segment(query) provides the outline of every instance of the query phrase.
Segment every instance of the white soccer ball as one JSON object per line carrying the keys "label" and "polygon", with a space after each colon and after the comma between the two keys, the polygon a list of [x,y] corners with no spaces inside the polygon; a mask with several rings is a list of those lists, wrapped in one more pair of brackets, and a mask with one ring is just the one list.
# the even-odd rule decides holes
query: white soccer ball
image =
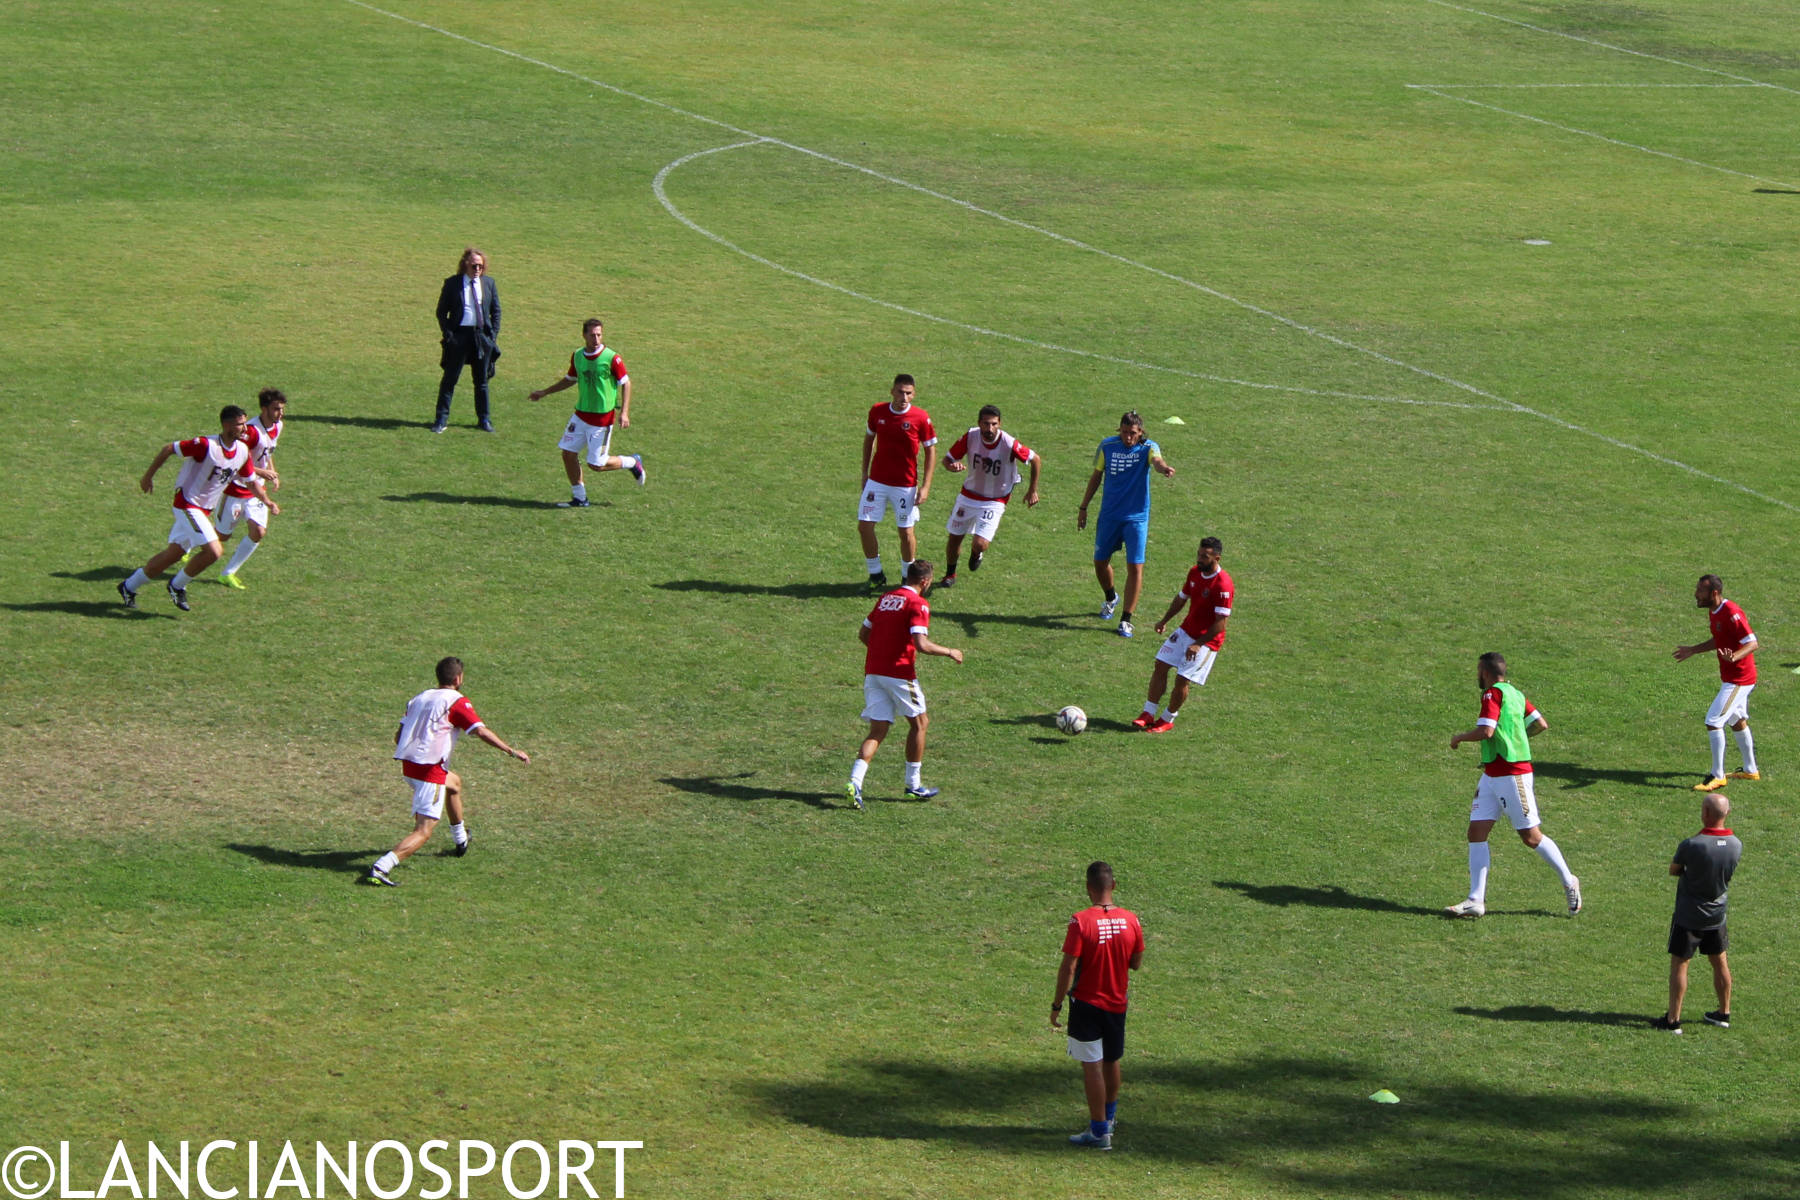
{"label": "white soccer ball", "polygon": [[1075,706],[1068,706],[1061,709],[1056,716],[1056,723],[1059,730],[1065,734],[1071,736],[1079,734],[1087,727],[1088,719],[1083,709]]}

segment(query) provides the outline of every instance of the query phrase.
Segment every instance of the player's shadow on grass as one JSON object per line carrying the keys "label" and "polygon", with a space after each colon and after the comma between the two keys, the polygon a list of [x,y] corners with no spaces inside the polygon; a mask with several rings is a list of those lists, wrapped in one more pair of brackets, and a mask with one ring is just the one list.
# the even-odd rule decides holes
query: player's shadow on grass
{"label": "player's shadow on grass", "polygon": [[421,428],[430,429],[433,421],[425,420],[306,413],[302,414],[290,414],[283,417],[284,422],[338,425],[369,429],[389,430]]}
{"label": "player's shadow on grass", "polygon": [[746,780],[754,777],[754,772],[744,772],[733,775],[690,777],[664,777],[658,781],[683,792],[717,798],[741,801],[776,800],[795,801],[826,810],[854,807],[848,802],[834,803],[832,794],[798,790],[771,788],[733,781]]}
{"label": "player's shadow on grass", "polygon": [[[1334,1050],[1330,1058],[1271,1054],[1236,1059],[1185,1061],[1126,1056],[1126,1096],[1114,1142],[1118,1155],[1223,1173],[1234,1194],[1274,1195],[1507,1197],[1511,1200],[1556,1200],[1577,1195],[1711,1195],[1768,1199],[1800,1191],[1800,1166],[1788,1131],[1736,1135],[1693,1105],[1612,1092],[1572,1077],[1540,1089],[1508,1080],[1434,1077],[1420,1064],[1346,1061]],[[815,1079],[746,1082],[751,1099],[784,1120],[840,1138],[875,1138],[1071,1162],[1085,1153],[1069,1147],[1066,1135],[1085,1124],[1079,1072],[1071,1065],[993,1065],[948,1046],[941,1062],[890,1058],[820,1065]],[[1045,1054],[1060,1050],[1062,1041],[1036,1013],[1018,1019],[1018,1036],[1027,1036],[1027,1020],[1043,1032]],[[1401,1095],[1398,1105],[1369,1104],[1367,1094],[1385,1084]],[[1621,1040],[1653,1034],[1596,1033]]]}
{"label": "player's shadow on grass", "polygon": [[[1003,718],[990,718],[990,725],[1036,726],[1055,732],[1057,736],[1040,736],[1030,739],[1037,744],[1065,744],[1071,740],[1070,735],[1062,735],[1057,729],[1057,719],[1055,713],[1035,713]],[[1123,733],[1134,733],[1141,732],[1128,722],[1089,715],[1086,730]]]}
{"label": "player's shadow on grass", "polygon": [[91,568],[82,572],[64,571],[54,571],[49,573],[51,578],[67,579],[85,582],[116,582],[130,576],[135,568],[135,564]]}
{"label": "player's shadow on grass", "polygon": [[981,626],[985,624],[1010,625],[1077,632],[1104,633],[1110,636],[1116,636],[1112,627],[1106,625],[1094,626],[1088,613],[1058,614],[970,613],[947,611],[940,605],[933,605],[933,616],[957,624],[967,639],[978,639],[981,635]]}
{"label": "player's shadow on grass", "polygon": [[652,585],[658,589],[682,592],[707,592],[724,595],[775,596],[807,600],[860,596],[874,598],[865,583],[814,583],[760,584],[715,580],[692,579],[665,581]]}
{"label": "player's shadow on grass", "polygon": [[0,606],[8,610],[25,613],[65,613],[84,617],[131,620],[156,619],[174,619],[174,613],[156,612],[127,608],[117,599],[84,601],[75,600],[20,603],[8,603]]}
{"label": "player's shadow on grass", "polygon": [[1358,895],[1338,886],[1259,885],[1238,881],[1215,881],[1214,886],[1221,889],[1234,890],[1259,903],[1277,907],[1299,906],[1340,909],[1356,909],[1405,915],[1443,917],[1443,909],[1400,904],[1382,897]]}
{"label": "player's shadow on grass", "polygon": [[[1604,782],[1674,790],[1691,790],[1691,781],[1699,777],[1700,771],[1650,771],[1600,768],[1574,763],[1541,760],[1534,757],[1532,765],[1537,778],[1565,781],[1564,790],[1577,790]],[[1685,782],[1658,782],[1664,780],[1689,781]]]}
{"label": "player's shadow on grass", "polygon": [[[411,503],[424,502],[455,505],[467,505],[530,509],[554,509],[558,507],[557,502],[509,496],[455,494],[436,491],[382,496],[382,500],[390,502]],[[592,503],[592,507],[610,507],[610,502],[598,501]]]}
{"label": "player's shadow on grass", "polygon": [[296,850],[274,846],[230,843],[226,848],[273,866],[322,870],[359,875],[366,873],[369,865],[383,853],[384,848],[364,850]]}
{"label": "player's shadow on grass", "polygon": [[1640,1013],[1606,1012],[1558,1009],[1547,1005],[1511,1005],[1494,1008],[1481,1008],[1470,1006],[1457,1006],[1452,1011],[1462,1015],[1502,1021],[1542,1023],[1561,1023],[1588,1024],[1621,1027],[1649,1027],[1651,1018]]}

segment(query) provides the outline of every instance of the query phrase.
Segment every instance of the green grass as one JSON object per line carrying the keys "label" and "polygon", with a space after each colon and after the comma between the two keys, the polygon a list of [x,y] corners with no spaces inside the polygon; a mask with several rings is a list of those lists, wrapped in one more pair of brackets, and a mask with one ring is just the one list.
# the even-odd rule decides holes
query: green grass
{"label": "green grass", "polygon": [[[26,3],[0,10],[7,247],[0,673],[0,1149],[69,1140],[93,1187],[114,1141],[638,1138],[629,1196],[1786,1197],[1800,1188],[1785,981],[1800,967],[1790,723],[1800,433],[1781,407],[1794,373],[1796,239],[1791,141],[1800,66],[1784,5],[1493,4],[1495,18],[1425,0],[1187,5],[552,4],[418,0],[393,11],[464,41],[349,3]],[[934,598],[934,636],[969,659],[927,662],[934,804],[899,803],[899,745],[877,757],[866,815],[839,806],[860,706],[860,557],[851,523],[862,414],[907,369],[948,441],[989,401],[1045,460],[1043,505],[1011,513],[983,570]],[[1668,658],[1704,632],[1691,585],[1717,569],[1763,639],[1756,722],[1767,781],[1734,791],[1746,855],[1733,900],[1737,1027],[1658,1039],[1673,845],[1694,828],[1711,667]],[[1226,653],[1171,737],[1127,736],[1155,649],[1098,623],[1089,538],[1072,521],[1094,445],[1135,406],[1180,474],[1158,482],[1143,627],[1160,612],[1202,534],[1219,534],[1241,594]],[[165,531],[169,469],[148,497],[135,484],[157,447],[272,382],[293,398],[278,517],[239,594],[202,581],[184,615],[153,590],[131,615],[110,590]],[[1119,1152],[1096,1162],[1060,1144],[1082,1119],[1078,1072],[1044,1022],[1061,930],[1090,858],[1111,859],[1151,941],[1134,999]],[[1465,886],[1462,828],[1476,760],[1443,746],[1473,719],[1475,655],[1500,648],[1554,729],[1537,743],[1540,802],[1589,899],[1573,922],[1547,869],[1498,836],[1488,919],[1453,926],[1434,915]],[[533,763],[464,748],[475,852],[453,861],[436,840],[381,894],[355,880],[407,825],[389,742],[402,705],[446,652],[465,658],[474,703]],[[605,476],[587,513],[558,510],[564,396],[533,406],[595,312],[633,370],[635,422],[615,448],[649,455],[650,486]],[[450,434],[430,438],[437,285],[469,242],[487,250],[506,310],[493,438],[472,433],[466,380]],[[664,177],[670,204],[746,253],[934,321],[779,272],[682,227],[650,185],[676,159],[744,139],[692,114],[782,141],[699,157]],[[1406,86],[1742,82],[1776,88],[1587,87],[1454,90],[1564,130]],[[1055,735],[1048,715],[1075,702],[1095,719],[1078,740]],[[919,529],[935,559],[950,488],[940,484]],[[1712,1007],[1702,968],[1686,1011]]]}

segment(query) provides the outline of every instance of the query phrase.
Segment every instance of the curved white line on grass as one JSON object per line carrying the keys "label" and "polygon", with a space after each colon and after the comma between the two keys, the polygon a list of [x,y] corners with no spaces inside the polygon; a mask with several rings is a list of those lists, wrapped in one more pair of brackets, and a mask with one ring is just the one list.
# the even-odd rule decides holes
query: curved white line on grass
{"label": "curved white line on grass", "polygon": [[1407,85],[1424,89],[1467,90],[1496,89],[1516,90],[1539,89],[1650,89],[1723,90],[1764,88],[1769,85],[1757,83],[1641,83],[1619,82],[1539,82],[1535,83],[1437,83]]}
{"label": "curved white line on grass", "polygon": [[774,138],[756,138],[691,153],[665,165],[652,180],[653,192],[666,211],[689,230],[760,265],[833,292],[912,317],[1025,346],[1133,368],[1237,387],[1329,398],[1490,411],[1513,411],[1501,406],[1389,396],[1370,395],[1251,381],[1177,368],[1041,341],[960,321],[878,298],[796,269],[757,254],[696,223],[675,206],[668,196],[664,184],[671,172],[695,160],[715,154],[763,145],[792,149]]}
{"label": "curved white line on grass", "polygon": [[1791,88],[1672,58],[1636,50],[1586,37],[1531,24],[1524,21],[1443,0],[1425,0],[1430,3],[1449,9],[1494,20],[1532,31],[1635,57],[1714,75],[1741,83],[1800,96],[1800,89]]}
{"label": "curved white line on grass", "polygon": [[[1792,512],[1800,512],[1800,507],[1692,466],[1482,390],[1470,384],[1382,354],[1171,273],[935,191],[819,152],[761,135],[592,78],[548,62],[409,18],[360,0],[344,0],[370,12],[532,65],[662,110],[756,140],[766,141],[852,169],[1112,260],[1202,292],[1306,334],[1503,405],[1510,410],[1533,417],[1740,492]],[[1581,41],[1590,41],[1439,0],[1427,2]],[[1750,83],[1760,82],[1671,59],[1658,60]],[[1597,46],[1640,57],[1658,59],[1652,55],[1592,41]],[[1765,84],[1772,89],[1800,94],[1794,89]]]}
{"label": "curved white line on grass", "polygon": [[1445,99],[1473,106],[1558,130],[1695,167],[1757,182],[1787,188],[1795,188],[1794,184],[1724,167],[1613,138],[1599,133],[1570,126],[1445,91],[1431,85],[1406,84],[1407,89],[1420,91]]}

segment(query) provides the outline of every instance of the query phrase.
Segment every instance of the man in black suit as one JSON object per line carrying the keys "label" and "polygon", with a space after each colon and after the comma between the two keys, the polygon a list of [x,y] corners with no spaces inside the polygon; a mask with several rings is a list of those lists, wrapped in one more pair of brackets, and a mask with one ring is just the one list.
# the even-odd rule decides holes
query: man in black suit
{"label": "man in black suit", "polygon": [[470,247],[462,253],[458,273],[444,280],[436,312],[441,334],[443,372],[432,431],[440,434],[447,427],[452,396],[465,364],[472,367],[476,415],[480,430],[493,432],[489,409],[489,381],[500,353],[497,345],[501,313],[495,282],[486,276],[486,257],[480,250]]}

